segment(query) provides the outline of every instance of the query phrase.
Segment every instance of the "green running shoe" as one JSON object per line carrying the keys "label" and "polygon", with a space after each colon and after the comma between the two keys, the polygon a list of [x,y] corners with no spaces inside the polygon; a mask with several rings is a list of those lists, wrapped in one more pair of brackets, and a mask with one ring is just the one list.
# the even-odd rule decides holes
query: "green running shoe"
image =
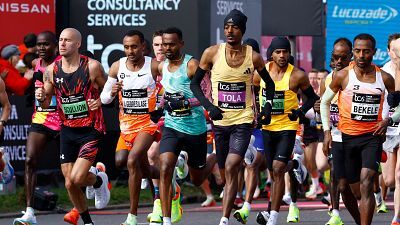
{"label": "green running shoe", "polygon": [[235,216],[233,217],[237,219],[236,220],[243,224],[246,224],[249,216],[250,212],[247,208],[248,207],[243,207],[240,209],[235,211],[233,216]]}
{"label": "green running shoe", "polygon": [[156,199],[154,202],[153,211],[150,215],[150,223],[161,223],[163,222],[163,218],[162,213],[161,203],[160,199]]}
{"label": "green running shoe", "polygon": [[298,207],[294,205],[290,205],[289,208],[289,210],[287,218],[287,223],[298,223],[300,220],[300,213]]}
{"label": "green running shoe", "polygon": [[130,213],[129,213],[126,220],[120,225],[137,225],[137,217],[133,215]]}
{"label": "green running shoe", "polygon": [[324,225],[344,225],[343,221],[341,220],[340,216],[332,215],[331,216],[330,220]]}
{"label": "green running shoe", "polygon": [[387,213],[388,211],[388,209],[384,200],[383,199],[381,203],[377,208],[377,213]]}

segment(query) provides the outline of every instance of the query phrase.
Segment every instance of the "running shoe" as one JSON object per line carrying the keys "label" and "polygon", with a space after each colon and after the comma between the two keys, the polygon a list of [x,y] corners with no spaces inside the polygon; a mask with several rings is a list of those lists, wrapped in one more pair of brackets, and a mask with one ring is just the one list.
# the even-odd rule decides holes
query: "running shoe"
{"label": "running shoe", "polygon": [[287,223],[298,223],[300,220],[300,213],[298,207],[294,205],[290,205],[289,208],[289,210],[287,218]]}
{"label": "running shoe", "polygon": [[103,172],[100,172],[96,175],[100,177],[102,177],[101,178],[103,182],[102,184],[99,188],[95,188],[95,206],[97,209],[101,209],[107,206],[108,203],[110,199],[110,192],[108,188],[108,178],[107,174]]}
{"label": "running shoe", "polygon": [[326,192],[322,198],[321,197],[321,202],[327,205],[328,206],[332,205],[331,204],[331,200],[329,192]]}
{"label": "running shoe", "polygon": [[388,209],[384,200],[382,200],[380,205],[377,206],[377,213],[387,213],[388,211]]}
{"label": "running shoe", "polygon": [[23,216],[21,218],[17,218],[15,220],[14,218],[13,225],[37,225],[36,218],[34,214],[29,213],[25,212]]}
{"label": "running shoe", "polygon": [[149,222],[152,223],[161,223],[163,222],[163,218],[162,213],[161,203],[160,199],[156,199],[154,202],[153,209],[152,213],[149,214],[150,216]]}
{"label": "running shoe", "polygon": [[171,221],[172,223],[176,223],[180,221],[182,218],[183,210],[181,204],[181,190],[178,184],[176,184],[176,192],[174,198],[172,199],[171,216]]}
{"label": "running shoe", "polygon": [[258,213],[256,218],[256,222],[261,225],[266,225],[268,221],[270,216],[269,212],[265,211],[262,211]]}
{"label": "running shoe", "polygon": [[390,224],[393,225],[400,225],[400,222],[394,221]]}
{"label": "running shoe", "polygon": [[243,207],[240,209],[235,211],[233,217],[234,215],[234,219],[235,217],[237,221],[243,224],[246,224],[249,216],[250,212],[247,207]]}
{"label": "running shoe", "polygon": [[68,213],[64,215],[64,221],[70,224],[77,225],[78,225],[78,220],[79,222],[80,215],[77,209],[76,208],[72,208]]}
{"label": "running shoe", "polygon": [[216,205],[216,202],[213,196],[211,197],[207,197],[205,201],[200,205],[203,207],[212,207]]}
{"label": "running shoe", "polygon": [[331,215],[331,216],[330,220],[324,225],[342,225],[344,224],[340,217],[340,216],[335,215]]}
{"label": "running shoe", "polygon": [[242,208],[244,202],[242,198],[238,197],[236,197],[234,201],[234,207],[235,209],[239,209]]}
{"label": "running shoe", "polygon": [[322,194],[323,193],[323,189],[319,186],[321,185],[317,185],[317,187],[313,185],[310,185],[310,188],[308,192],[306,192],[305,197],[309,200],[314,200],[316,199],[318,194]]}
{"label": "running shoe", "polygon": [[133,215],[130,213],[129,213],[126,220],[124,220],[126,221],[120,224],[122,225],[137,225],[137,217]]}
{"label": "running shoe", "polygon": [[0,148],[0,151],[2,156],[0,159],[1,162],[2,160],[4,164],[4,168],[2,172],[1,171],[2,182],[5,184],[7,184],[11,182],[14,176],[14,170],[10,163],[10,161],[8,153],[4,151],[4,148]]}
{"label": "running shoe", "polygon": [[188,175],[189,169],[187,164],[188,160],[188,156],[187,152],[183,151],[182,150],[177,160],[177,165],[182,165],[177,167],[177,175],[179,179],[184,179]]}
{"label": "running shoe", "polygon": [[282,199],[282,203],[285,205],[290,205],[292,201],[291,196],[289,193],[288,193],[284,194],[284,195]]}
{"label": "running shoe", "polygon": [[303,183],[307,176],[307,170],[305,166],[303,165],[303,161],[301,157],[302,156],[298,154],[294,154],[293,160],[296,160],[298,162],[298,166],[295,168],[293,168],[293,171],[297,181],[301,184]]}

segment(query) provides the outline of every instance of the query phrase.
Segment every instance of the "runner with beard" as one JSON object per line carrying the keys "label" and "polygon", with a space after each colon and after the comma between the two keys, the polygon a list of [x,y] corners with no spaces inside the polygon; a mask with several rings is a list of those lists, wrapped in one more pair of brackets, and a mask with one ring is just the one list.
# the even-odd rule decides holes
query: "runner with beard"
{"label": "runner with beard", "polygon": [[[223,216],[220,221],[219,225],[227,225],[237,191],[238,185],[238,175],[239,169],[249,144],[253,128],[253,123],[255,118],[254,111],[254,95],[252,86],[254,69],[266,83],[266,103],[260,115],[260,123],[267,124],[270,122],[270,115],[274,90],[274,84],[266,69],[262,57],[249,46],[242,44],[242,38],[245,32],[247,18],[243,13],[238,10],[234,9],[225,17],[224,24],[224,34],[226,38],[226,43],[215,45],[208,48],[204,51],[198,68],[195,75],[192,80],[191,88],[195,96],[207,111],[214,124],[215,139],[218,162],[222,179],[226,181],[224,190],[223,207]],[[202,79],[208,70],[211,70],[211,77],[213,102],[209,101],[202,92],[200,85]],[[250,210],[250,204],[245,206]]]}

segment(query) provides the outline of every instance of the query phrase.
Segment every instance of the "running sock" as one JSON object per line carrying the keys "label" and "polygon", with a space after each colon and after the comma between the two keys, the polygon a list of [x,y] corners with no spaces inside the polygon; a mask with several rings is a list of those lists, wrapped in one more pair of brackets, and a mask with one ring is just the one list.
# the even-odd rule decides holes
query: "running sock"
{"label": "running sock", "polygon": [[163,217],[163,225],[171,225],[171,218],[169,217]]}
{"label": "running sock", "polygon": [[154,198],[156,199],[160,199],[160,196],[159,187],[154,185],[154,196],[155,194]]}
{"label": "running sock", "polygon": [[378,205],[381,204],[382,201],[381,190],[382,189],[378,188],[377,192],[374,192],[375,198]]}
{"label": "running sock", "polygon": [[312,185],[316,188],[318,188],[319,184],[319,177],[315,177],[317,178],[311,178],[312,181]]}
{"label": "running sock", "polygon": [[338,209],[334,209],[330,212],[332,212],[332,215],[340,217],[340,214]]}
{"label": "running sock", "polygon": [[240,198],[240,193],[238,192],[237,191],[236,198]]}
{"label": "running sock", "polygon": [[229,219],[225,217],[222,217],[220,221],[219,225],[228,225]]}
{"label": "running sock", "polygon": [[297,202],[293,202],[293,201],[289,204],[292,206],[298,207],[297,206]]}
{"label": "running sock", "polygon": [[80,214],[81,217],[85,225],[86,224],[90,224],[94,221],[92,221],[88,210],[85,211],[81,213]]}
{"label": "running sock", "polygon": [[34,215],[34,209],[31,207],[27,207],[26,209],[26,213],[32,215]]}
{"label": "running sock", "polygon": [[243,204],[242,208],[246,207],[250,212],[251,210],[251,204],[249,202],[245,201]]}
{"label": "running sock", "polygon": [[93,185],[93,188],[100,188],[103,182],[102,178],[100,176],[96,176],[96,181]]}

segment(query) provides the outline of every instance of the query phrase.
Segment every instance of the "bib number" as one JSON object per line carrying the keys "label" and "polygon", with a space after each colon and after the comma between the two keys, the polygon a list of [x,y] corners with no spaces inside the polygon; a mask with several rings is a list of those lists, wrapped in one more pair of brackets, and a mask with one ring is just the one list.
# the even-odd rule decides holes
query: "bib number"
{"label": "bib number", "polygon": [[131,114],[135,115],[146,114],[149,112],[148,107],[148,100],[147,89],[132,89],[128,90],[122,90],[122,99],[123,109],[125,114]]}
{"label": "bib number", "polygon": [[67,120],[77,119],[82,118],[88,117],[89,115],[88,106],[85,98],[83,94],[74,94],[76,95],[62,96],[61,99],[62,105],[62,109]]}
{"label": "bib number", "polygon": [[218,106],[223,109],[245,109],[246,107],[246,83],[244,82],[235,83],[219,82],[218,85]]}

